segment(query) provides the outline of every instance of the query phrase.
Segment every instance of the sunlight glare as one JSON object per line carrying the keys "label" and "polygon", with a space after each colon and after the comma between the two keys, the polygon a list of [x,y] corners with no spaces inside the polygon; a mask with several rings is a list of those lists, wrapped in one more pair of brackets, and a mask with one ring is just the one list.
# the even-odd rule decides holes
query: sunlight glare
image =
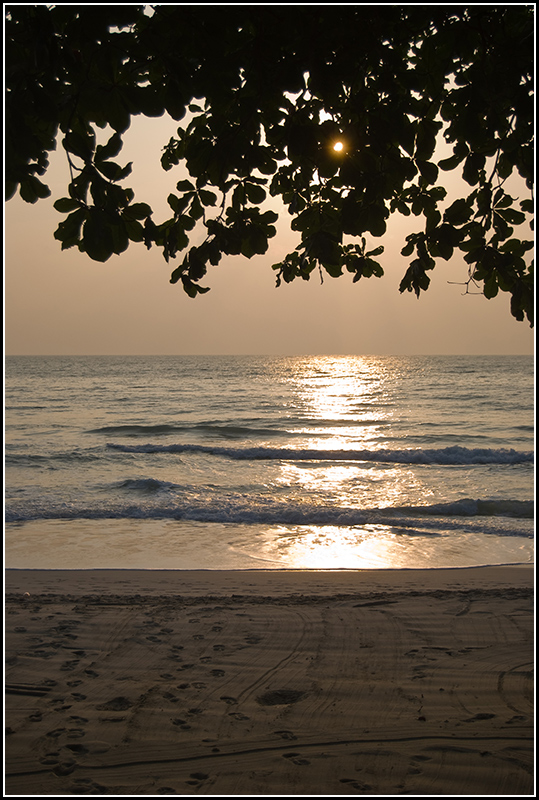
{"label": "sunlight glare", "polygon": [[[284,557],[295,569],[365,569],[380,568],[391,569],[409,566],[401,538],[387,526],[373,525],[360,528],[353,527],[325,526],[314,528],[307,526],[299,526],[293,530],[283,528],[278,539],[277,551],[280,559]],[[275,558],[277,552],[270,555]]]}
{"label": "sunlight glare", "polygon": [[[371,462],[354,459],[332,463],[331,451],[374,449],[382,446],[382,432],[394,412],[385,406],[386,388],[386,374],[382,363],[375,357],[353,356],[319,356],[309,360],[308,370],[304,364],[296,376],[298,399],[305,425],[300,430],[306,440],[298,440],[298,448],[312,448],[321,450],[319,460],[306,462],[284,460],[279,466],[279,476],[275,481],[284,492],[290,486],[312,506],[348,512],[398,507],[403,496],[409,495],[412,486],[418,497],[422,492],[418,477],[412,469],[408,470],[388,464],[373,470]],[[396,534],[393,528],[384,524],[356,524],[284,526],[278,537],[277,554],[272,545],[270,558],[284,559],[299,569],[346,569],[384,567],[389,568],[402,567],[402,551],[409,539]]]}
{"label": "sunlight glare", "polygon": [[[379,409],[379,402],[383,393],[383,376],[376,361],[361,357],[335,357],[321,356],[312,360],[310,372],[302,375],[302,380],[297,390],[302,394],[306,410],[309,416],[320,421],[326,432],[326,448],[341,446],[345,443],[339,435],[339,428],[345,439],[350,437],[355,427],[356,441],[367,441],[373,438],[376,432],[373,426],[384,423],[387,414]],[[328,441],[328,433],[337,437],[332,444]],[[331,421],[335,421],[335,427],[331,428]]]}

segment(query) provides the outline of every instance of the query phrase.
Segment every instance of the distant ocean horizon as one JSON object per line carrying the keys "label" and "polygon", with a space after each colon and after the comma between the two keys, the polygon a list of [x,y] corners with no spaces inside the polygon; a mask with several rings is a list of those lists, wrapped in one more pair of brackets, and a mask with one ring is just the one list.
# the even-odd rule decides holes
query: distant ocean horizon
{"label": "distant ocean horizon", "polygon": [[435,568],[533,562],[534,510],[534,356],[5,356],[5,552],[7,568],[280,569]]}

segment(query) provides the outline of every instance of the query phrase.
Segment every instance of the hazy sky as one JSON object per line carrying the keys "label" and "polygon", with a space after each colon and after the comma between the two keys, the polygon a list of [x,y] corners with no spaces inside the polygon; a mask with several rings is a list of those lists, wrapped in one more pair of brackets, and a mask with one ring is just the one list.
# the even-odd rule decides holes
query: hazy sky
{"label": "hazy sky", "polygon": [[[212,267],[203,284],[212,286],[210,293],[191,300],[180,286],[168,283],[174,264],[166,264],[159,249],[146,250],[143,244],[131,244],[125,253],[99,265],[74,249],[62,252],[52,233],[64,217],[52,208],[54,201],[65,194],[68,176],[65,155],[61,146],[51,159],[52,167],[45,179],[52,189],[52,197],[29,206],[17,196],[5,206],[5,354],[532,354],[534,338],[528,324],[515,321],[510,315],[508,294],[487,301],[482,295],[463,296],[464,287],[447,283],[467,279],[466,265],[458,255],[448,264],[440,259],[431,277],[431,288],[418,300],[413,293],[399,294],[398,287],[409,260],[399,255],[411,220],[420,230],[421,220],[397,216],[382,239],[367,238],[373,248],[383,243],[386,252],[379,258],[386,272],[383,278],[362,279],[355,285],[347,273],[337,280],[327,276],[321,286],[318,276],[275,289],[275,274],[270,268],[299,242],[285,221],[266,254],[252,258],[224,257],[218,267]],[[168,118],[152,119],[136,118],[125,137],[126,145],[115,161],[123,165],[132,159],[134,171],[126,183],[135,189],[137,200],[151,203],[157,223],[172,215],[165,198],[185,174],[180,166],[165,174],[159,163],[162,148],[179,125]]]}

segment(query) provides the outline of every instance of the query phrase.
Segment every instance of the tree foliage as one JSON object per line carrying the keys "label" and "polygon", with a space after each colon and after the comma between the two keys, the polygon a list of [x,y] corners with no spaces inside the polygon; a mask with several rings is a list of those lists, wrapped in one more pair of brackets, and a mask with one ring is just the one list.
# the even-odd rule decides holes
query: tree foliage
{"label": "tree foliage", "polygon": [[[63,249],[75,247],[100,263],[136,242],[161,248],[167,262],[176,260],[171,278],[192,297],[209,289],[199,283],[224,254],[266,254],[278,215],[267,203],[278,197],[288,210],[301,244],[274,267],[278,283],[309,278],[315,269],[335,277],[349,272],[355,281],[384,272],[378,258],[384,247],[367,245],[367,237],[382,237],[392,213],[417,218],[417,231],[407,236],[401,253],[411,259],[399,289],[418,294],[427,289],[436,260],[462,254],[469,268],[467,287],[478,284],[487,298],[509,291],[513,316],[533,322],[533,272],[526,255],[533,245],[514,228],[530,221],[534,167],[533,7],[520,5],[424,6],[214,6],[164,5],[148,6],[7,5],[6,9],[6,190],[32,203],[51,194],[42,178],[59,137],[72,169],[66,195],[53,204],[65,217],[54,234]],[[167,172],[182,162],[190,175],[168,196],[171,217],[158,223],[148,203],[137,201],[126,182],[132,167],[117,161],[132,115],[158,117],[166,112],[181,125],[164,148],[161,163]],[[442,182],[453,171],[470,187],[451,203]],[[505,183],[513,173],[521,176],[526,198],[512,198]],[[191,245],[190,232],[205,226],[203,243]],[[452,146],[450,156],[439,160],[437,142]]]}

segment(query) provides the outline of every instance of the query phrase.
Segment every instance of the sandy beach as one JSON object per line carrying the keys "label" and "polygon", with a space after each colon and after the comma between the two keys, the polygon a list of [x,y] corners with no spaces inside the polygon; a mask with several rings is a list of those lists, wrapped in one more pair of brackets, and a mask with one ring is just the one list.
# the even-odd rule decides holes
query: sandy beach
{"label": "sandy beach", "polygon": [[8,796],[86,794],[137,795],[181,794],[186,795],[534,795],[533,661],[534,657],[533,566],[442,570],[264,571],[7,570],[6,575],[6,727],[5,792]]}

